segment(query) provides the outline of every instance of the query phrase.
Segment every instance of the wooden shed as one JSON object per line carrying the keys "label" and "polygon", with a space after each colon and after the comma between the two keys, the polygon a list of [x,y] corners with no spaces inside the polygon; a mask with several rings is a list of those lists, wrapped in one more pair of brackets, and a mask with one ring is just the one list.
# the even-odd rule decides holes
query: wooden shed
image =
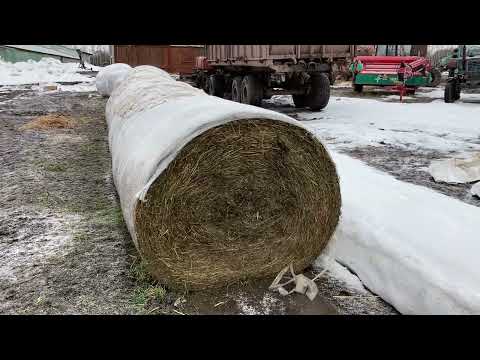
{"label": "wooden shed", "polygon": [[192,74],[195,61],[195,57],[203,55],[205,51],[205,45],[113,45],[114,63],[125,63],[132,66],[145,65],[151,65],[159,67],[170,73],[187,74]]}

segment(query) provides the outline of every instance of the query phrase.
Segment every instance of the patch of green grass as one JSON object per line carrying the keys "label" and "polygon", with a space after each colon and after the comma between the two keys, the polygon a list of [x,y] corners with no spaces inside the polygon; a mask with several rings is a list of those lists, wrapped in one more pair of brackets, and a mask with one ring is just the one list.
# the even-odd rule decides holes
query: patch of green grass
{"label": "patch of green grass", "polygon": [[133,304],[137,307],[138,310],[143,311],[147,311],[149,307],[155,306],[155,305],[163,303],[167,292],[164,287],[158,286],[151,285],[144,287],[137,287],[134,292],[132,300]]}
{"label": "patch of green grass", "polygon": [[64,172],[67,170],[67,166],[65,164],[59,163],[49,163],[43,165],[43,169],[50,172]]}
{"label": "patch of green grass", "polygon": [[78,233],[74,233],[73,238],[74,241],[85,242],[88,238],[88,234],[84,232],[76,232]]}
{"label": "patch of green grass", "polygon": [[123,223],[123,215],[120,207],[109,207],[95,212],[94,216],[95,218],[95,222],[100,225],[119,225]]}
{"label": "patch of green grass", "polygon": [[132,298],[132,302],[135,307],[140,313],[149,314],[155,314],[162,313],[162,309],[167,295],[167,290],[153,279],[148,270],[146,262],[137,258],[135,258],[130,269],[130,276],[136,283]]}

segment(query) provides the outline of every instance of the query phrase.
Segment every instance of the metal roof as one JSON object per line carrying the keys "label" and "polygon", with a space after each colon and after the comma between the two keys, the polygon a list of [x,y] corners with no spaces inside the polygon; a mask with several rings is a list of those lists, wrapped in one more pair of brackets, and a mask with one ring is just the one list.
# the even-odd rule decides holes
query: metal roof
{"label": "metal roof", "polygon": [[78,53],[73,49],[60,45],[5,45],[3,46],[14,48],[35,52],[40,53],[59,56],[74,59],[79,59]]}

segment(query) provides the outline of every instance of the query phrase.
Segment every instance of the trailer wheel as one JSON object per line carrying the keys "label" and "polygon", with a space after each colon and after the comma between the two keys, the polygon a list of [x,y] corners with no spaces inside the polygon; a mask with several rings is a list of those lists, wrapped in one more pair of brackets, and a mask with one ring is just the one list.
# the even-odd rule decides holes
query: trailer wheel
{"label": "trailer wheel", "polygon": [[313,111],[317,111],[322,109],[328,104],[330,96],[330,82],[327,75],[322,73],[311,76],[311,83],[310,90],[306,97],[306,105]]}
{"label": "trailer wheel", "polygon": [[216,74],[212,75],[208,78],[208,94],[214,96],[220,97],[223,98],[224,94],[224,87],[225,85],[223,76]]}
{"label": "trailer wheel", "polygon": [[431,69],[431,71],[432,81],[426,86],[431,87],[435,87],[439,85],[441,81],[441,72],[437,69]]}
{"label": "trailer wheel", "polygon": [[293,101],[294,103],[296,108],[301,108],[305,107],[307,102],[306,95],[292,95]]}
{"label": "trailer wheel", "polygon": [[330,85],[334,85],[335,82],[338,74],[336,73],[338,72],[331,71],[329,74],[329,79]]}
{"label": "trailer wheel", "polygon": [[232,92],[232,99],[230,100],[237,102],[242,102],[241,93],[242,95],[242,82],[243,78],[240,76],[236,76],[232,81],[232,89],[231,94]]}
{"label": "trailer wheel", "polygon": [[458,83],[456,83],[455,90],[455,100],[459,100],[460,99],[461,89],[460,84]]}
{"label": "trailer wheel", "polygon": [[446,84],[444,94],[444,99],[445,103],[453,103],[455,100],[455,91],[456,85],[454,81],[451,81]]}
{"label": "trailer wheel", "polygon": [[254,75],[248,75],[243,78],[241,88],[242,89],[241,94],[241,99],[242,103],[251,105],[260,106],[263,98],[263,87],[261,83]]}
{"label": "trailer wheel", "polygon": [[353,87],[354,87],[354,91],[358,93],[361,93],[363,90],[363,85],[359,84],[354,84]]}

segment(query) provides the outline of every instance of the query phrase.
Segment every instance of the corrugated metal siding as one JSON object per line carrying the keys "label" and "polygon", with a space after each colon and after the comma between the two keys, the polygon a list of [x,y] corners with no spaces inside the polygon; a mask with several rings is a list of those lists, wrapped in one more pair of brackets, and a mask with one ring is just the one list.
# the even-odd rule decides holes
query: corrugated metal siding
{"label": "corrugated metal siding", "polygon": [[179,45],[175,46],[165,45],[114,45],[114,58],[116,63],[126,63],[132,66],[147,65],[151,65],[159,67],[171,73],[192,74],[195,61],[195,57],[203,54],[203,46],[193,46]]}
{"label": "corrugated metal siding", "polygon": [[207,56],[209,61],[215,63],[222,63],[233,60],[248,63],[248,65],[255,65],[264,64],[261,66],[266,66],[265,60],[272,61],[276,59],[311,58],[348,58],[353,57],[354,45],[207,45]]}
{"label": "corrugated metal siding", "polygon": [[60,57],[69,58],[79,60],[79,57],[76,50],[60,45],[3,45],[8,47],[13,48],[29,51],[39,53],[52,55]]}

